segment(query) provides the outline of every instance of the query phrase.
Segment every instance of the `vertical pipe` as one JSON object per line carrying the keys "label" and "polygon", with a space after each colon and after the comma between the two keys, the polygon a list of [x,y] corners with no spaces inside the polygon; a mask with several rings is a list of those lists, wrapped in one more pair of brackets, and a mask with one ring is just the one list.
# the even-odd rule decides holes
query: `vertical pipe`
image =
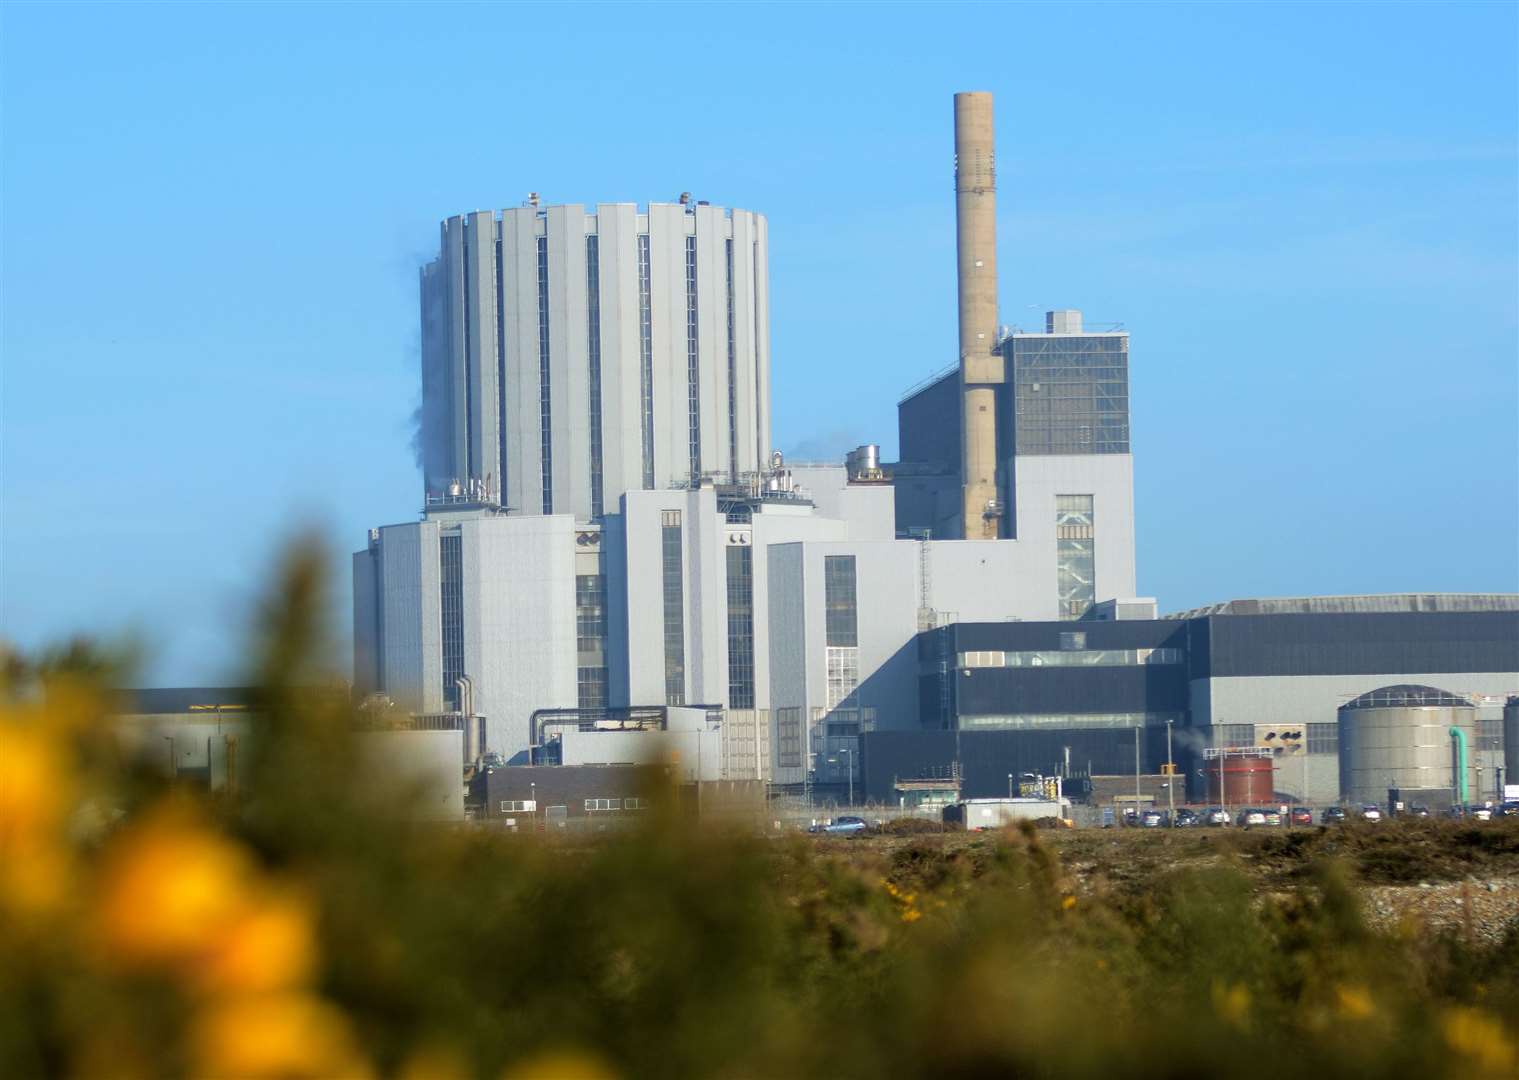
{"label": "vertical pipe", "polygon": [[1004,364],[997,347],[997,292],[995,220],[995,176],[992,95],[984,91],[955,94],[954,107],[960,370],[963,400],[962,432],[963,532],[964,539],[996,538],[1000,534],[998,508],[995,386],[1004,382]]}
{"label": "vertical pipe", "polygon": [[1466,734],[1460,727],[1453,725],[1449,728],[1449,734],[1455,743],[1456,765],[1456,782],[1454,786],[1458,794],[1458,804],[1464,812],[1469,800],[1467,769],[1467,747]]}

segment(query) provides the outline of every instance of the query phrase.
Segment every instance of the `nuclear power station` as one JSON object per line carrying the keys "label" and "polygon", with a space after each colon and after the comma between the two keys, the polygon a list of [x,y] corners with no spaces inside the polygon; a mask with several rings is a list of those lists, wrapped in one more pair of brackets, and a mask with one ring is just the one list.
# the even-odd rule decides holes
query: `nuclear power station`
{"label": "nuclear power station", "polygon": [[[1076,307],[1047,311],[1042,326],[1006,326],[999,316],[993,95],[970,91],[952,102],[959,352],[923,358],[928,377],[899,401],[897,461],[868,444],[836,462],[791,462],[771,446],[771,365],[816,363],[817,357],[770,354],[769,230],[765,216],[682,195],[670,203],[549,204],[534,194],[519,206],[452,216],[442,223],[437,257],[421,269],[423,483],[421,519],[376,527],[353,559],[355,689],[421,728],[459,730],[466,762],[592,766],[695,752],[681,767],[698,778],[763,782],[769,792],[870,800],[906,810],[964,797],[1005,795],[1015,773],[1062,774],[1072,787],[1109,774],[1143,774],[1206,795],[1205,762],[1248,760],[1252,789],[1328,801],[1371,784],[1382,762],[1417,761],[1423,784],[1469,769],[1479,789],[1503,781],[1503,703],[1519,691],[1519,596],[1422,594],[1239,600],[1166,616],[1137,589],[1129,331],[1119,324],[1091,325]],[[1468,765],[1442,773],[1438,749],[1371,757],[1370,714],[1341,708],[1404,684],[1464,701]],[[1424,729],[1401,721],[1376,728],[1378,739]]]}

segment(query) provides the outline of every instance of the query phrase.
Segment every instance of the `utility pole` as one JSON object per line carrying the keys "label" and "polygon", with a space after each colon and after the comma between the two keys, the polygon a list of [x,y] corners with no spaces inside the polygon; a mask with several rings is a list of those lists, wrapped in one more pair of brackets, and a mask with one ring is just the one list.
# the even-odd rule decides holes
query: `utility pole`
{"label": "utility pole", "polygon": [[1013,785],[1014,775],[1010,772],[1007,777],[1008,783],[1008,797],[1009,799],[1013,798]]}
{"label": "utility pole", "polygon": [[1141,728],[1140,723],[1136,723],[1134,730],[1135,734],[1135,813],[1137,818],[1141,797],[1141,775],[1140,734]]}

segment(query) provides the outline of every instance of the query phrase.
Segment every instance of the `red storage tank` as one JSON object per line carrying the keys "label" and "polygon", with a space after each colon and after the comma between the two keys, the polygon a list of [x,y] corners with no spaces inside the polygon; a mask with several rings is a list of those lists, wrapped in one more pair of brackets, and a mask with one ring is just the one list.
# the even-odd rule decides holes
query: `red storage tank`
{"label": "red storage tank", "polygon": [[[1269,804],[1274,802],[1274,760],[1270,749],[1225,750],[1221,756],[1210,758],[1205,764],[1209,802],[1233,805]],[[1222,790],[1220,783],[1220,767],[1222,767]]]}

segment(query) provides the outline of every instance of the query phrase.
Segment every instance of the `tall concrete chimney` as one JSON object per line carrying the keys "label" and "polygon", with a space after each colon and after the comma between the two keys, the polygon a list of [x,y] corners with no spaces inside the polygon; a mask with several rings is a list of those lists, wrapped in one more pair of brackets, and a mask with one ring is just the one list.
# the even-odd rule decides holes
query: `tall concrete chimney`
{"label": "tall concrete chimney", "polygon": [[995,177],[992,94],[985,92],[956,93],[954,107],[960,367],[963,402],[963,536],[967,539],[997,539],[1001,512],[997,484],[996,385],[1005,381],[1004,364],[997,342],[998,315],[995,228]]}

